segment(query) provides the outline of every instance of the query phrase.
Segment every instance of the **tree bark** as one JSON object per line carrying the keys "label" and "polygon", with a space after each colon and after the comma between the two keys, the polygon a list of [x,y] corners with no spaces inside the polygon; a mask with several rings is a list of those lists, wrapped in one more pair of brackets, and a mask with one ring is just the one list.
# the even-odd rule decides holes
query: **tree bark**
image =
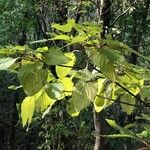
{"label": "tree bark", "polygon": [[[103,111],[99,113],[95,112],[95,109],[94,111],[94,125],[96,133],[96,137],[95,142],[94,150],[107,150],[109,149],[109,145],[105,138],[104,137],[100,137],[100,134],[105,134],[107,129],[106,125],[107,125],[105,118],[105,116],[104,111]],[[106,35],[107,33],[108,35],[110,23],[110,18],[111,8],[110,10],[111,5],[111,1],[109,0],[104,0],[103,3],[102,11],[101,16],[103,23],[103,32],[101,34],[101,38],[105,39]]]}

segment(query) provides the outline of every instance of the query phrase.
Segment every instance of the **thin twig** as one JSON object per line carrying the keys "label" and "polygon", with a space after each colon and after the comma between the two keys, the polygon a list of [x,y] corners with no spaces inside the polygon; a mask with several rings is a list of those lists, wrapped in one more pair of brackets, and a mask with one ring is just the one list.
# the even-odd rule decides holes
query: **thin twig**
{"label": "thin twig", "polygon": [[122,13],[116,17],[116,18],[110,26],[110,27],[114,27],[112,26],[117,22],[119,18],[123,16],[125,14],[132,8],[133,4],[135,4],[137,0],[135,0],[132,5],[128,8]]}
{"label": "thin twig", "polygon": [[98,95],[96,95],[96,96],[107,100],[112,101],[116,103],[121,103],[127,105],[141,108],[141,106],[129,103],[120,101],[116,100],[118,99],[114,100],[116,99],[110,99],[112,98],[105,97]]}
{"label": "thin twig", "polygon": [[[142,100],[142,99],[135,95],[131,92],[125,87],[116,81],[115,82],[116,86],[117,85],[125,91],[131,95],[135,98],[140,102],[144,104],[146,107],[150,108],[150,105]],[[63,65],[59,65],[59,66],[71,68],[80,69],[85,69],[80,67],[75,67]],[[93,67],[89,69],[93,69],[99,72],[99,73],[103,73],[101,71]]]}
{"label": "thin twig", "polygon": [[150,105],[142,100],[142,99],[135,95],[126,88],[119,83],[118,82],[114,82],[125,91],[127,92],[135,98],[146,106],[150,108]]}
{"label": "thin twig", "polygon": [[[113,99],[110,98],[106,97],[105,97],[98,95],[96,95],[96,96],[107,100],[112,101],[116,103],[119,103],[131,106],[138,107],[142,109],[142,107],[138,105],[133,104],[125,102],[119,101],[116,99],[117,100]],[[72,91],[68,91],[64,90],[63,92],[74,92]]]}

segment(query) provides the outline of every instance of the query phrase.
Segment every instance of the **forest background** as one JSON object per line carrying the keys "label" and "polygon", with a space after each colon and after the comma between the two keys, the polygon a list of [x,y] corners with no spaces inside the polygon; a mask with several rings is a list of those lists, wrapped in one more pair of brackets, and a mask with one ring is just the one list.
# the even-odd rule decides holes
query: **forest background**
{"label": "forest background", "polygon": [[135,150],[150,149],[150,66],[150,44],[149,40],[150,26],[150,0],[0,0],[0,90],[0,150],[71,150]]}

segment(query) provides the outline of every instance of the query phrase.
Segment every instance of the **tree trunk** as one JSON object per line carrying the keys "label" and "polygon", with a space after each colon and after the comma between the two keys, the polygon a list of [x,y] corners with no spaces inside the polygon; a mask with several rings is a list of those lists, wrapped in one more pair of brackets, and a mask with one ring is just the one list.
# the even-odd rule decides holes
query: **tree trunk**
{"label": "tree trunk", "polygon": [[99,113],[95,112],[95,109],[93,114],[94,116],[94,125],[96,133],[96,137],[95,141],[94,150],[107,150],[109,149],[109,145],[105,138],[100,136],[100,134],[104,134],[105,133],[107,128],[105,127],[107,126],[104,115],[104,111],[103,111]]}
{"label": "tree trunk", "polygon": [[[106,128],[107,123],[106,123],[104,111],[103,111],[99,113],[95,112],[95,109],[94,111],[94,125],[96,133],[96,137],[95,142],[94,150],[107,150],[109,149],[109,145],[105,138],[104,137],[100,137],[100,134],[106,134],[106,132],[107,126]],[[101,34],[101,38],[105,38],[106,34],[108,34],[110,23],[110,13],[111,1],[109,0],[104,0],[103,3],[102,11],[101,16],[103,23],[103,32]]]}

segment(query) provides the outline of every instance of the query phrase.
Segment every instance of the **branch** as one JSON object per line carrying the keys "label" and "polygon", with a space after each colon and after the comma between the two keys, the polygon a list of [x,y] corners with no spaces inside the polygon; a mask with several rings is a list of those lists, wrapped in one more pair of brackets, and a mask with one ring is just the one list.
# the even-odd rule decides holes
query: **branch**
{"label": "branch", "polygon": [[[116,103],[120,103],[131,106],[137,107],[142,109],[142,107],[138,105],[132,104],[125,102],[120,101],[116,99],[117,100],[110,98],[98,95],[96,95],[96,96],[107,100],[112,101]],[[72,91],[68,91],[64,90],[63,92],[74,92]]]}
{"label": "branch", "polygon": [[140,102],[144,104],[146,106],[150,108],[150,105],[142,100],[142,99],[135,95],[126,88],[119,83],[118,82],[114,82],[125,91],[127,92],[135,98]]}
{"label": "branch", "polygon": [[98,97],[103,98],[107,100],[112,101],[116,103],[120,103],[125,104],[131,106],[137,107],[141,108],[141,106],[133,104],[132,104],[125,102],[119,101],[116,99],[117,100],[113,99],[110,99],[112,98],[104,97],[99,95],[95,95]]}

